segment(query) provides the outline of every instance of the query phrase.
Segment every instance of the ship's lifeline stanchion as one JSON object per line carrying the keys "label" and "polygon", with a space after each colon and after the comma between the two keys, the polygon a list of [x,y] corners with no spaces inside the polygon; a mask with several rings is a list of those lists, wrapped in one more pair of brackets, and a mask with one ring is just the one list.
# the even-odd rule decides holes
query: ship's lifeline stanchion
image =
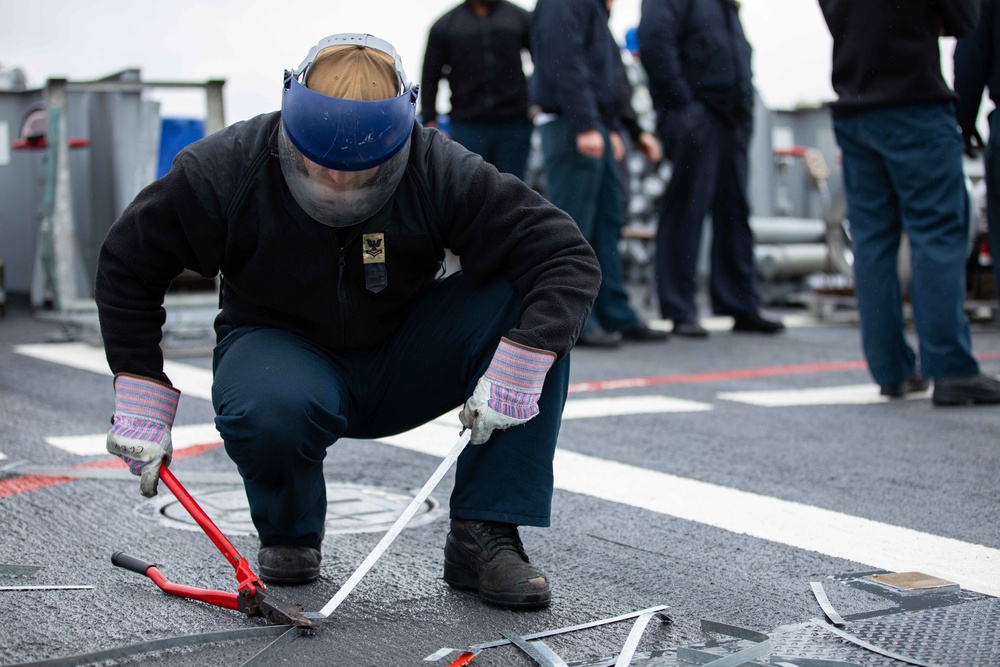
{"label": "ship's lifeline stanchion", "polygon": [[120,552],[113,553],[111,560],[113,564],[148,577],[163,591],[173,595],[201,601],[213,605],[240,611],[249,616],[261,616],[276,624],[288,624],[299,627],[311,627],[314,623],[303,614],[303,609],[275,599],[265,592],[265,586],[251,569],[248,563],[191,496],[165,465],[160,472],[160,478],[220,551],[234,567],[238,586],[237,593],[191,587],[172,583],[152,564]]}

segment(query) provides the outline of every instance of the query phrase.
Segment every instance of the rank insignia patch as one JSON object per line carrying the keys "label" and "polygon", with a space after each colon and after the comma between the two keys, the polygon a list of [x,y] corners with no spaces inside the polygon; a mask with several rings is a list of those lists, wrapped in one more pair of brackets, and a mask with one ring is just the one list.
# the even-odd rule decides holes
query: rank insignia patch
{"label": "rank insignia patch", "polygon": [[365,264],[385,263],[385,254],[384,233],[373,233],[371,234],[364,234],[362,239],[363,249],[363,259]]}

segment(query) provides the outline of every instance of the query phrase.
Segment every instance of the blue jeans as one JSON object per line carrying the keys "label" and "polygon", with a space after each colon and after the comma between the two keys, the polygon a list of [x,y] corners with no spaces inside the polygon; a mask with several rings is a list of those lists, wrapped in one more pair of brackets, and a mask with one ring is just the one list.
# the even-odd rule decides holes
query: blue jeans
{"label": "blue jeans", "polygon": [[877,384],[900,383],[916,369],[916,357],[904,335],[903,299],[896,266],[902,232],[907,233],[912,250],[912,274],[911,299],[915,327],[919,341],[921,374],[934,379],[978,374],[980,367],[972,355],[969,325],[964,310],[968,217],[961,156],[964,148],[950,102],[878,109],[834,120],[834,130],[843,155],[843,172],[854,257],[855,287],[861,324],[862,347],[871,373]]}
{"label": "blue jeans", "polygon": [[478,154],[503,173],[510,173],[523,180],[525,175],[533,130],[533,124],[526,118],[518,120],[498,123],[451,121],[450,137],[467,149]]}
{"label": "blue jeans", "polygon": [[[489,364],[501,337],[513,326],[521,301],[505,281],[475,287],[459,272],[435,282],[412,308],[410,318],[390,338],[366,348],[330,350],[284,330],[255,327],[239,327],[224,337],[214,351],[213,403],[225,448],[243,478],[252,517],[262,545],[315,546],[321,539],[327,506],[323,462],[329,448],[341,438],[375,439],[412,429],[462,405]],[[549,370],[539,402],[539,415],[525,424],[494,433],[485,445],[467,447],[458,460],[450,508],[452,518],[507,522],[521,525],[548,526],[553,488],[552,464],[569,378],[569,359],[566,355]]]}
{"label": "blue jeans", "polygon": [[625,287],[623,263],[618,249],[623,219],[618,169],[614,160],[607,131],[601,127],[605,142],[604,156],[597,160],[581,155],[576,149],[576,136],[565,119],[556,119],[541,126],[540,133],[547,182],[546,199],[571,216],[595,252],[602,271],[602,283],[591,313],[581,335],[585,334],[597,325],[609,331],[627,331],[641,325],[640,318],[630,305]]}

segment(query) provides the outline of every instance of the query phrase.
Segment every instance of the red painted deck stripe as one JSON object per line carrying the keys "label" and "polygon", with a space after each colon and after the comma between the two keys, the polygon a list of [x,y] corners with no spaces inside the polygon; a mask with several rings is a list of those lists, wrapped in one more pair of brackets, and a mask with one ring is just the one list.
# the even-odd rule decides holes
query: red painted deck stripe
{"label": "red painted deck stripe", "polygon": [[[866,369],[866,363],[863,359],[847,361],[827,362],[777,366],[686,374],[625,378],[586,382],[570,383],[568,390],[570,394],[661,385],[726,381],[762,377]],[[985,352],[974,355],[981,360],[1000,360],[1000,352]]]}
{"label": "red painted deck stripe", "polygon": [[[71,477],[43,475],[27,475],[8,479],[0,480],[0,498],[11,496],[72,481],[79,478]],[[198,455],[221,446],[222,442],[215,442],[191,446],[174,452],[173,457],[174,461]],[[126,463],[115,456],[100,460],[82,464],[72,467],[84,469],[104,469],[127,468]]]}

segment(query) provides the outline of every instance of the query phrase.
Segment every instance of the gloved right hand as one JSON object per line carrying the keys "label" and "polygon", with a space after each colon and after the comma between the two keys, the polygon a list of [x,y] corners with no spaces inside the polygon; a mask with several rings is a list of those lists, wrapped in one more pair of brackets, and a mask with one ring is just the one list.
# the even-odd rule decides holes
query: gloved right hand
{"label": "gloved right hand", "polygon": [[181,392],[166,384],[139,376],[128,374],[117,374],[114,379],[115,399],[115,412],[112,419],[113,425],[107,436],[107,451],[123,459],[129,466],[130,472],[140,477],[140,491],[143,496],[152,497],[156,495],[161,465],[169,465],[172,454],[171,430]]}
{"label": "gloved right hand", "polygon": [[484,444],[494,431],[525,423],[539,413],[537,402],[541,393],[546,373],[556,359],[555,353],[515,343],[503,337],[486,372],[478,381],[472,395],[467,401],[459,415],[463,427],[471,429],[470,443],[474,445]]}

